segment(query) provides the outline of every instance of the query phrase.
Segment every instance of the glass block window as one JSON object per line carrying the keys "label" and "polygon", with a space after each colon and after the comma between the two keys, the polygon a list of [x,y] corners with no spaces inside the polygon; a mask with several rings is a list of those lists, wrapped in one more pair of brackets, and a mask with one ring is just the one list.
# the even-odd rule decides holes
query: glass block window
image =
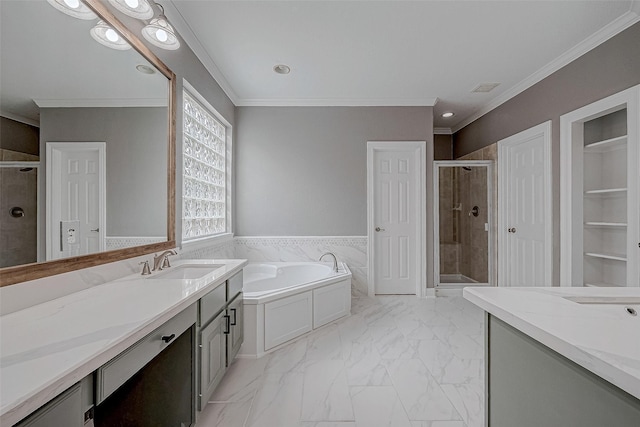
{"label": "glass block window", "polygon": [[228,231],[227,204],[228,180],[227,167],[227,128],[214,114],[197,101],[195,97],[184,90],[183,157],[183,207],[182,230],[183,240],[199,239],[224,233]]}

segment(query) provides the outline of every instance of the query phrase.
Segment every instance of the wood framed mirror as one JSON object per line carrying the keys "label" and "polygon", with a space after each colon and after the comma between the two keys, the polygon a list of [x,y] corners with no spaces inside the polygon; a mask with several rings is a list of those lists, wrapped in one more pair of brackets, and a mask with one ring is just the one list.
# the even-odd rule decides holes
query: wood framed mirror
{"label": "wood framed mirror", "polygon": [[[176,76],[101,0],[83,0],[98,17],[91,21],[78,20],[61,13],[42,0],[35,2],[2,2],[1,64],[0,109],[2,135],[0,147],[0,171],[31,173],[37,168],[36,209],[25,209],[4,197],[12,192],[19,194],[26,193],[9,179],[0,174],[0,216],[7,213],[8,217],[1,226],[5,247],[1,249],[0,287],[135,257],[175,247],[175,170]],[[70,215],[56,215],[54,205],[63,205],[71,211],[79,209],[57,191],[50,174],[57,170],[54,163],[62,157],[62,170],[72,170],[71,164],[83,164],[53,153],[64,144],[76,148],[77,143],[106,147],[104,166],[100,169],[105,189],[99,199],[103,201],[98,210],[103,212],[101,223],[86,230],[76,225],[83,221]],[[37,157],[22,158],[6,147],[14,138],[7,123],[37,127]],[[95,42],[88,32],[99,18],[118,33],[133,48],[126,51],[112,50]],[[27,249],[36,254],[36,261],[19,261],[12,263],[7,259],[18,252],[15,243],[23,240],[24,235],[17,231],[17,224],[30,216],[36,227],[28,232],[35,235],[36,245]],[[80,247],[80,243],[91,239],[97,244]],[[91,51],[78,51],[77,43]],[[68,181],[59,187],[69,189]],[[101,234],[101,240],[90,233]]]}

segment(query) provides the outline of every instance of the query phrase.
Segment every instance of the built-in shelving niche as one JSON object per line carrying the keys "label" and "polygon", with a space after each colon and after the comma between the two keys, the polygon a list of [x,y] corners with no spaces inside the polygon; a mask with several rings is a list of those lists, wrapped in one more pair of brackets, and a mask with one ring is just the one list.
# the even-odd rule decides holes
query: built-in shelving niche
{"label": "built-in shelving niche", "polygon": [[639,286],[638,267],[640,263],[640,227],[638,194],[640,153],[638,148],[640,129],[640,85],[563,115],[561,121],[561,286]]}

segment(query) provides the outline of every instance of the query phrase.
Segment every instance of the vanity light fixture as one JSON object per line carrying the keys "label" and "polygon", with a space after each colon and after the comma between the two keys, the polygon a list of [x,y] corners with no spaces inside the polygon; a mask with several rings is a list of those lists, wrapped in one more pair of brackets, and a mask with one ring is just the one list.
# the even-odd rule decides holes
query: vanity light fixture
{"label": "vanity light fixture", "polygon": [[99,43],[110,48],[118,50],[127,50],[132,48],[127,41],[119,35],[120,34],[102,20],[99,20],[95,27],[90,30],[91,36]]}
{"label": "vanity light fixture", "polygon": [[170,50],[175,50],[180,47],[180,43],[177,37],[174,29],[168,21],[164,13],[163,7],[159,4],[154,2],[154,5],[161,9],[161,11],[159,15],[151,20],[142,30],[142,34],[145,39],[154,45],[163,49]]}
{"label": "vanity light fixture", "polygon": [[154,12],[152,7],[147,0],[108,0],[117,10],[131,17],[142,20],[150,19],[154,16]]}
{"label": "vanity light fixture", "polygon": [[80,0],[47,0],[48,3],[58,10],[66,14],[75,18],[86,20],[96,19],[97,15],[86,5]]}
{"label": "vanity light fixture", "polygon": [[289,66],[282,64],[278,64],[273,67],[274,72],[285,75],[290,73],[291,70]]}
{"label": "vanity light fixture", "polygon": [[446,112],[442,114],[442,117],[445,118],[449,118],[454,116],[455,114],[452,112]]}

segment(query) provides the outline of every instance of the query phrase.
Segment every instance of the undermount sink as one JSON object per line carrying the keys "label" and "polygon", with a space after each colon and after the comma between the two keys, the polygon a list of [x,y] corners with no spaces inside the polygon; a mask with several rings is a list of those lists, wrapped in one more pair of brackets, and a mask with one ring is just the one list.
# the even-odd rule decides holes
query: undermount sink
{"label": "undermount sink", "polygon": [[633,305],[640,304],[640,297],[636,297],[628,296],[630,297],[618,296],[607,296],[603,297],[593,296],[569,296],[563,298],[579,304],[604,304],[611,305],[609,304],[622,305]]}
{"label": "undermount sink", "polygon": [[569,296],[564,298],[573,302],[584,305],[591,305],[605,311],[617,313],[625,313],[631,316],[638,316],[638,311],[640,311],[640,297],[626,296]]}
{"label": "undermount sink", "polygon": [[165,280],[169,279],[188,280],[198,279],[203,277],[217,269],[226,266],[223,264],[182,264],[153,275],[147,278],[152,279],[161,279]]}

